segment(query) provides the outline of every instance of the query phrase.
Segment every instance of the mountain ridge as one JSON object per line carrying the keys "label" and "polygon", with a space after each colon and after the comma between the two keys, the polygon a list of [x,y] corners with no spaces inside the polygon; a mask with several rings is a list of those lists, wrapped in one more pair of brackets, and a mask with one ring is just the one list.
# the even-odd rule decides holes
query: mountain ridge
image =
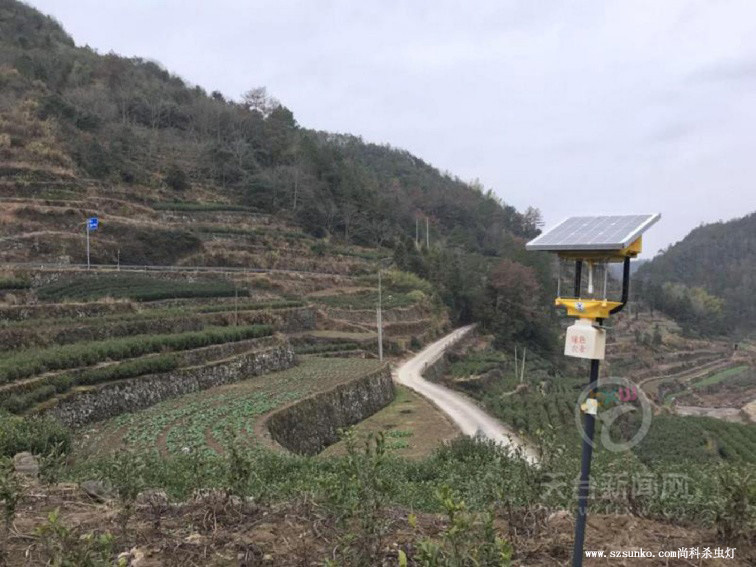
{"label": "mountain ridge", "polygon": [[638,268],[638,274],[646,300],[656,307],[689,327],[712,332],[725,332],[732,330],[753,331],[756,318],[756,304],[751,293],[756,287],[756,211],[738,218],[702,225],[694,229],[684,238]]}

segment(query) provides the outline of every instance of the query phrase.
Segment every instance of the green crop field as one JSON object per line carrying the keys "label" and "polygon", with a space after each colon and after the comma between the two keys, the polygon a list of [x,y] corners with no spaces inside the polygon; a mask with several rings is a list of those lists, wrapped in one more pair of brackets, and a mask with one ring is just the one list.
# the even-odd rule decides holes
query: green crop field
{"label": "green crop field", "polygon": [[131,299],[137,301],[153,301],[177,298],[196,298],[246,296],[250,293],[244,288],[237,288],[232,282],[219,280],[196,281],[196,282],[164,280],[139,274],[122,273],[72,279],[53,283],[40,287],[37,291],[38,297],[45,301],[59,302],[65,300],[85,301],[106,297]]}
{"label": "green crop field", "polygon": [[514,368],[512,362],[508,356],[501,352],[488,349],[480,352],[472,352],[468,354],[463,358],[455,361],[449,366],[448,373],[455,377],[466,377],[472,375],[478,375],[493,369],[498,368],[507,367],[511,369],[512,376],[514,376]]}
{"label": "green crop field", "polygon": [[351,351],[361,349],[361,345],[354,343],[341,343],[337,342],[335,343],[326,343],[304,344],[295,347],[295,352],[298,354],[314,354],[336,352]]}
{"label": "green crop field", "polygon": [[[711,418],[686,417],[670,415],[658,415],[653,417],[648,434],[633,451],[644,463],[659,462],[680,463],[690,459],[699,460],[724,460],[756,463],[756,426],[725,422]],[[541,431],[553,430],[564,443],[576,442],[578,438],[575,414],[576,401],[583,382],[566,378],[549,385],[546,394],[530,385],[528,389],[510,396],[483,395],[484,403],[493,414],[531,438]],[[618,440],[624,427],[633,434],[639,429],[638,415],[630,415],[627,419],[612,427],[612,438]],[[599,422],[596,436],[600,435],[602,426]]]}
{"label": "green crop field", "polygon": [[235,311],[251,311],[264,310],[268,309],[273,310],[286,309],[304,306],[304,302],[296,300],[280,300],[278,301],[256,303],[240,302],[237,304],[225,304],[201,306],[190,307],[188,311],[195,311],[201,313],[217,313]]}
{"label": "green crop field", "polygon": [[[469,354],[451,365],[450,372],[454,377],[499,368],[502,374],[499,379],[476,387],[463,382],[459,383],[469,394],[480,400],[491,413],[529,438],[534,438],[544,431],[553,431],[560,442],[570,445],[579,443],[575,413],[578,396],[585,385],[585,379],[573,376],[548,376],[542,369],[543,361],[534,358],[526,373],[526,388],[512,393],[518,382],[514,377],[511,366],[500,353],[483,352]],[[678,464],[692,460],[717,462],[722,460],[740,463],[756,463],[756,425],[725,422],[712,418],[686,417],[661,414],[653,417],[648,434],[634,450],[635,457],[645,464]],[[627,431],[632,436],[640,426],[638,412],[632,412],[611,427],[611,438],[618,441]],[[735,377],[747,367],[729,369],[708,378],[709,384]],[[597,437],[602,433],[602,423],[597,422]]]}
{"label": "green crop field", "polygon": [[[184,318],[189,317],[193,314],[207,314],[220,313],[270,310],[272,311],[302,307],[306,304],[302,301],[288,300],[277,300],[279,301],[224,303],[190,305],[175,307],[152,307],[134,312],[121,313],[109,315],[101,315],[91,320],[83,320],[79,317],[53,317],[25,319],[17,321],[0,321],[0,329],[37,327],[44,322],[45,327],[56,326],[80,326],[84,325],[93,327],[110,325],[118,323],[127,323],[180,317]],[[1,350],[4,345],[0,345]]]}
{"label": "green crop field", "polygon": [[152,205],[153,209],[160,210],[194,212],[251,212],[253,213],[258,212],[255,208],[238,205],[219,203],[206,203],[184,202],[179,201],[175,202],[157,202]]}
{"label": "green crop field", "polygon": [[729,422],[707,417],[686,417],[666,415],[655,416],[648,434],[634,451],[643,462],[650,464],[662,462],[673,463],[716,461],[723,460],[735,462],[756,463],[756,425],[747,425]]}
{"label": "green crop field", "polygon": [[284,404],[358,377],[377,368],[381,364],[376,361],[357,359],[330,359],[308,358],[295,368],[258,377],[238,383],[192,394],[158,404],[141,412],[118,416],[88,431],[89,441],[81,449],[80,454],[101,453],[118,448],[122,444],[167,455],[189,452],[215,453],[223,450],[233,438],[242,438],[253,444],[255,440],[254,426],[260,416]]}
{"label": "green crop field", "polygon": [[692,384],[692,388],[700,388],[716,384],[729,379],[737,377],[747,371],[750,367],[745,365],[741,365],[718,372]]}
{"label": "green crop field", "polygon": [[266,242],[285,240],[292,242],[307,240],[312,238],[307,234],[302,232],[277,228],[255,227],[241,228],[233,226],[217,225],[198,225],[193,229],[200,233],[240,236],[256,240],[259,239]]}
{"label": "green crop field", "polygon": [[17,290],[28,289],[31,285],[29,280],[17,278],[0,278],[0,290]]}
{"label": "green crop field", "polygon": [[[377,308],[378,300],[377,288],[374,292],[366,292],[320,297],[316,299],[317,302],[335,308],[353,309],[364,310]],[[382,297],[382,304],[384,309],[390,309],[412,306],[416,301],[406,293],[384,293]]]}

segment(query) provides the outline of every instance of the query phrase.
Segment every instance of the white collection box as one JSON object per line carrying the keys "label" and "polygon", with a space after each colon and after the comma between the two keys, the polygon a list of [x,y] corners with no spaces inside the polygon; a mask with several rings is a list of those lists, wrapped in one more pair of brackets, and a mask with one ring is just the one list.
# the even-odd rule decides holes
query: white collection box
{"label": "white collection box", "polygon": [[588,319],[579,319],[567,329],[564,355],[572,357],[603,360],[605,358],[606,330],[594,324],[592,320]]}

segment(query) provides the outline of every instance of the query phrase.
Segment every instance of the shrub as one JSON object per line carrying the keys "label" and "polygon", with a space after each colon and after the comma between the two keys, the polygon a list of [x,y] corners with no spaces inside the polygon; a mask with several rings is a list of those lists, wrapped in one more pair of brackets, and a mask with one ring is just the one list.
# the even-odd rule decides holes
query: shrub
{"label": "shrub", "polygon": [[387,494],[386,449],[383,433],[377,435],[369,434],[366,439],[363,451],[357,451],[355,444],[355,438],[352,430],[348,430],[345,435],[348,454],[344,462],[344,475],[351,481],[344,486],[334,501],[345,507],[345,518],[357,520],[357,534],[347,534],[346,540],[345,558],[348,564],[371,566],[372,560],[377,556],[388,527],[382,511]]}
{"label": "shrub", "polygon": [[26,289],[30,288],[31,284],[29,280],[18,278],[0,278],[0,289],[7,290],[15,290]]}
{"label": "shrub", "polygon": [[0,407],[12,413],[20,413],[30,408],[35,404],[50,398],[54,396],[57,392],[56,388],[51,385],[42,385],[37,388],[22,394],[15,393],[10,395],[0,403]]}
{"label": "shrub", "polygon": [[[64,524],[60,517],[59,510],[57,509],[49,514],[47,522],[37,527],[35,532],[42,544],[43,554],[47,560],[44,564],[65,567],[73,566],[88,567],[110,567],[114,565],[115,553],[113,536],[107,532],[98,536],[91,533],[82,534],[77,530]],[[125,565],[119,561],[118,566]]]}
{"label": "shrub", "polygon": [[76,145],[74,149],[74,157],[78,165],[84,169],[89,174],[96,178],[102,179],[108,176],[113,166],[113,157],[107,148],[100,144],[95,138],[91,138],[87,142],[83,137]]}
{"label": "shrub", "polygon": [[0,500],[3,504],[3,511],[4,529],[7,534],[15,516],[18,503],[21,497],[22,487],[16,474],[12,460],[8,457],[4,457],[0,456]]}
{"label": "shrub", "polygon": [[66,459],[66,451],[63,443],[60,442],[51,447],[49,451],[40,457],[40,467],[39,471],[40,475],[40,480],[49,486],[52,486],[57,484],[62,474]]}
{"label": "shrub", "polygon": [[172,164],[167,171],[164,180],[167,186],[176,191],[184,191],[189,188],[189,183],[185,173],[178,165]]}
{"label": "shrub", "polygon": [[254,465],[252,461],[237,437],[234,436],[228,445],[228,453],[226,461],[227,465],[226,469],[227,473],[225,483],[226,496],[236,496],[242,498],[248,493],[250,485],[250,480],[254,470]]}
{"label": "shrub", "polygon": [[389,270],[382,273],[382,276],[385,283],[390,289],[405,292],[416,290],[422,291],[425,295],[431,295],[434,291],[431,283],[412,273],[399,270]]}
{"label": "shrub", "polygon": [[50,418],[24,418],[11,415],[4,411],[0,410],[0,457],[11,457],[20,452],[28,451],[34,454],[46,454],[54,447],[59,447],[61,451],[67,452],[71,444],[71,432],[54,419]]}
{"label": "shrub", "polygon": [[318,241],[310,246],[310,250],[314,255],[319,256],[324,256],[327,249],[327,247],[325,243]]}
{"label": "shrub", "polygon": [[743,468],[728,466],[723,466],[718,474],[719,482],[719,493],[713,500],[715,511],[715,522],[718,536],[724,543],[731,544],[744,540],[756,533],[756,473]]}
{"label": "shrub", "polygon": [[131,451],[119,450],[113,457],[113,470],[108,477],[121,505],[119,516],[120,525],[122,534],[126,535],[128,523],[133,513],[138,494],[146,487],[146,475],[147,463],[142,456]]}
{"label": "shrub", "polygon": [[[420,542],[417,563],[423,567],[506,567],[511,565],[512,549],[510,544],[497,536],[493,523],[493,512],[487,512],[481,516],[468,511],[465,502],[455,495],[448,486],[443,486],[438,490],[437,496],[443,507],[448,519],[448,525],[442,533],[439,542],[427,539]],[[410,517],[410,525],[416,524],[414,517]]]}
{"label": "shrub", "polygon": [[427,295],[422,291],[418,289],[411,291],[407,293],[407,297],[415,303],[424,303],[427,299]]}

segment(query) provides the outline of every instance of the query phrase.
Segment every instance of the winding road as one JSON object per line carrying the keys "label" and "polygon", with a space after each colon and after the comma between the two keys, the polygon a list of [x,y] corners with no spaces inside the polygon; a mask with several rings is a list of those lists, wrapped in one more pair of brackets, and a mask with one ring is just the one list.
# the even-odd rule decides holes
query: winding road
{"label": "winding road", "polygon": [[423,371],[440,357],[444,351],[462,338],[473,329],[474,324],[458,329],[429,345],[411,359],[403,363],[395,370],[394,377],[395,381],[419,393],[428,399],[451,418],[464,434],[470,436],[481,435],[511,449],[521,448],[526,459],[535,464],[538,460],[536,452],[504,424],[485,412],[474,402],[465,396],[441,385],[427,381],[422,376]]}

